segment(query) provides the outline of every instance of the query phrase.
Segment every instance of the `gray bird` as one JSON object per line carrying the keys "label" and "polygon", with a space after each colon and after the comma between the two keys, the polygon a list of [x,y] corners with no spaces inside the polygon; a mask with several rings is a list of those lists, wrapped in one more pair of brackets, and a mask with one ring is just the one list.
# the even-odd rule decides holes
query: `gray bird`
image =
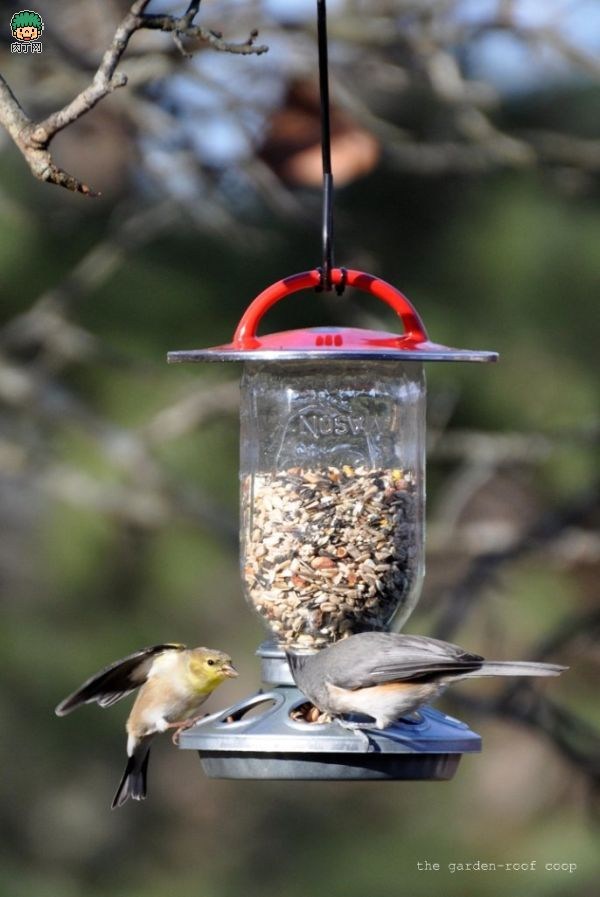
{"label": "gray bird", "polygon": [[[339,641],[313,654],[286,653],[295,684],[319,710],[338,720],[341,725],[354,730],[367,729],[385,729],[397,720],[436,698],[453,682],[468,678],[492,676],[556,676],[568,668],[560,665],[532,662],[489,661],[456,645],[428,637],[368,631]],[[375,724],[343,720],[343,715],[359,714],[371,717]]]}

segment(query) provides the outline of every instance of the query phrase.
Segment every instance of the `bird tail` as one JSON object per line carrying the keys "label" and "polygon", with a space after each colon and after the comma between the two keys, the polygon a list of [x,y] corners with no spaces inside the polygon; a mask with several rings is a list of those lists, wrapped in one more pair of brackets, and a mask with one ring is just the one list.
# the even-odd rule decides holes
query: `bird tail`
{"label": "bird tail", "polygon": [[489,661],[485,661],[479,668],[457,675],[452,674],[452,680],[467,678],[494,676],[524,676],[537,677],[558,676],[569,667],[559,665],[535,662]]}
{"label": "bird tail", "polygon": [[128,759],[125,770],[112,802],[111,810],[121,806],[130,798],[134,800],[145,800],[147,793],[147,772],[150,749],[149,745],[141,744]]}

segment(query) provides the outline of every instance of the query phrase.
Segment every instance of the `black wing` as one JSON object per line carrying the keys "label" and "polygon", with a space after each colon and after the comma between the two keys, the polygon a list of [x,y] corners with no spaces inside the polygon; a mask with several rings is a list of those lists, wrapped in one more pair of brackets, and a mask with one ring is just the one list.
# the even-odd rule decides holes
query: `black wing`
{"label": "black wing", "polygon": [[56,707],[55,712],[58,716],[63,716],[85,703],[96,703],[102,707],[108,707],[133,691],[145,682],[153,662],[158,654],[168,650],[184,650],[186,646],[174,643],[167,643],[144,648],[124,658],[114,662],[88,679],[73,693],[66,698]]}
{"label": "black wing", "polygon": [[479,655],[468,652],[456,645],[427,637],[387,633],[364,633],[338,642],[330,648],[329,680],[334,684],[351,689],[367,687],[392,681],[423,679],[445,672],[465,672],[480,668],[484,659]]}

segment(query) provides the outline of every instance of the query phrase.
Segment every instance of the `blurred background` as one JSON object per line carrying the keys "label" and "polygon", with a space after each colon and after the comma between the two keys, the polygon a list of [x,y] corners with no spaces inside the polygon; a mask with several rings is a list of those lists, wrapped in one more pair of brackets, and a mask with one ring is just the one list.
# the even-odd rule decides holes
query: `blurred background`
{"label": "blurred background", "polygon": [[[598,893],[597,790],[600,779],[600,722],[597,703],[600,545],[598,530],[598,287],[600,283],[600,7],[592,0],[329,0],[337,262],[382,276],[409,294],[436,342],[500,351],[499,366],[429,366],[428,573],[423,597],[406,630],[449,639],[496,658],[546,659],[570,665],[569,674],[547,684],[473,683],[457,688],[440,703],[483,735],[484,753],[464,759],[452,783],[273,783],[208,781],[194,753],[177,751],[166,738],[153,749],[148,802],[108,809],[124,763],[125,702],[105,712],[89,706],[61,721],[52,714],[55,704],[95,670],[141,646],[171,639],[229,650],[242,674],[211,697],[212,710],[253,692],[260,681],[255,649],[264,632],[241,598],[237,554],[238,371],[226,366],[166,367],[166,351],[227,342],[247,302],[273,280],[320,264],[320,155],[314,6],[309,0],[205,0],[197,21],[242,43],[254,27],[270,51],[260,56],[218,52],[204,41],[182,38],[188,59],[168,34],[145,30],[135,34],[120,67],[131,80],[53,141],[54,160],[103,195],[93,200],[35,180],[5,131],[0,131],[0,549],[3,754],[1,787],[0,893],[16,897],[161,897],[167,892],[219,897],[358,897],[362,895],[590,895]],[[41,55],[10,54],[10,17],[20,6],[2,1],[0,70],[27,113],[37,120],[62,106],[87,85],[129,4],[120,0],[37,1],[45,26]],[[394,320],[368,297],[347,293],[342,297],[307,294],[270,312],[269,329],[328,323],[394,329]],[[444,864],[478,860],[500,863],[539,861],[537,872],[448,873]],[[187,3],[153,0],[146,12],[182,15]],[[577,863],[577,873],[544,871],[544,862]],[[423,859],[443,864],[440,872],[417,872]]]}

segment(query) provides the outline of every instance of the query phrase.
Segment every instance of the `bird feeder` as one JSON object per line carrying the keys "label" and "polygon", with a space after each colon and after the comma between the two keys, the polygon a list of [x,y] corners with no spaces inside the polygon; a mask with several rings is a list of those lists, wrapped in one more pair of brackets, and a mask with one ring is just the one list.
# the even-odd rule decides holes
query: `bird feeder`
{"label": "bird feeder", "polygon": [[305,714],[306,698],[294,687],[284,651],[315,651],[354,633],[400,627],[417,604],[424,573],[425,441],[425,362],[491,362],[497,353],[450,348],[431,342],[416,310],[402,293],[385,281],[360,271],[332,268],[328,274],[331,288],[353,287],[390,306],[398,317],[398,333],[341,327],[315,327],[259,336],[261,317],[276,303],[300,291],[323,288],[323,269],[314,269],[276,282],[253,300],[242,317],[231,343],[212,348],[168,353],[170,362],[241,362],[241,577],[247,602],[266,628],[269,640],[260,647],[263,687],[258,693],[181,734],[180,747],[198,750],[207,775],[231,778],[352,779],[446,779],[452,777],[462,753],[480,749],[480,739],[462,723],[428,707],[382,732],[374,731],[367,741],[337,724],[311,721]]}
{"label": "bird feeder", "polygon": [[[449,348],[430,341],[417,311],[402,293],[376,276],[333,266],[333,178],[331,162],[326,0],[317,0],[323,174],[322,267],[283,279],[267,288],[248,305],[231,343],[213,348],[169,353],[169,362],[240,362],[243,366],[241,390],[241,576],[246,600],[265,626],[269,637],[260,648],[263,687],[256,694],[182,732],[179,746],[199,751],[204,770],[211,777],[273,779],[450,779],[463,753],[480,750],[480,738],[464,724],[428,707],[382,731],[372,731],[366,739],[334,722],[321,721],[294,683],[284,651],[313,652],[354,633],[401,627],[417,603],[424,573],[425,442],[425,362],[453,361],[486,362],[497,360],[496,353]],[[304,289],[343,292],[351,286],[390,306],[398,317],[398,333],[340,327],[315,327],[259,336],[260,320],[274,304]]]}

